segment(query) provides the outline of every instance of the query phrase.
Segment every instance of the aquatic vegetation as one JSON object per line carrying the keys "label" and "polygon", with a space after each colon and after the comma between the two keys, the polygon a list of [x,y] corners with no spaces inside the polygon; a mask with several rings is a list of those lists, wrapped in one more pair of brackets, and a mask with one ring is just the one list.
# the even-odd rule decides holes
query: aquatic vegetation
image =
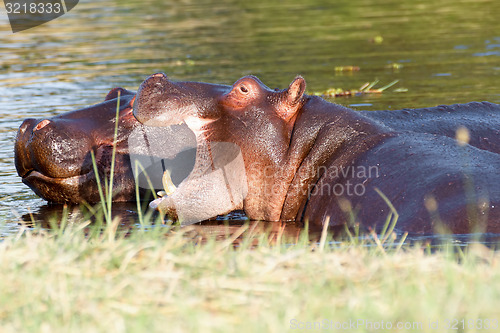
{"label": "aquatic vegetation", "polygon": [[336,66],[335,69],[336,72],[352,72],[359,71],[360,69],[360,67],[356,66]]}
{"label": "aquatic vegetation", "polygon": [[374,80],[376,81],[365,83],[358,89],[347,90],[342,88],[328,88],[327,90],[318,92],[312,92],[311,95],[319,96],[327,98],[341,97],[346,96],[354,96],[368,94],[379,94],[398,83],[400,80],[395,80],[384,86],[380,88],[374,88],[375,85],[379,83],[379,80]]}
{"label": "aquatic vegetation", "polygon": [[385,68],[391,69],[397,71],[403,68],[404,67],[403,64],[399,63],[391,63],[385,66]]}

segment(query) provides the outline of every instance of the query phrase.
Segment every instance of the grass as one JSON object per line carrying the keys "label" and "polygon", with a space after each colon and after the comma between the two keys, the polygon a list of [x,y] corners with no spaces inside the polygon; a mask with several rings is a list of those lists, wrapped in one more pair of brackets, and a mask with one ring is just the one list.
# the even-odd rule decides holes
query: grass
{"label": "grass", "polygon": [[63,229],[52,231],[22,229],[17,236],[6,239],[0,245],[0,259],[2,271],[0,282],[0,326],[3,332],[141,332],[145,331],[158,332],[273,332],[296,331],[298,326],[342,323],[364,319],[365,323],[348,332],[370,332],[368,323],[404,322],[423,325],[417,332],[437,332],[427,325],[438,320],[440,329],[446,326],[446,320],[499,319],[500,305],[500,254],[481,245],[471,246],[464,251],[455,251],[452,246],[432,253],[417,245],[394,249],[378,247],[370,240],[355,244],[350,241],[310,243],[305,236],[292,246],[284,237],[276,244],[270,244],[264,234],[258,237],[258,244],[245,239],[235,248],[231,242],[208,240],[203,243],[195,242],[181,230],[165,237],[165,228],[139,228],[126,237],[109,223],[101,233],[91,231],[92,225],[68,222]]}

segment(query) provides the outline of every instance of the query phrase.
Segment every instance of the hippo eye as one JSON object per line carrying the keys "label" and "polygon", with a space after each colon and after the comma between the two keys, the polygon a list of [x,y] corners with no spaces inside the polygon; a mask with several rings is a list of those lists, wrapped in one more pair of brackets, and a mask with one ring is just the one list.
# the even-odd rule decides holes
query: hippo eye
{"label": "hippo eye", "polygon": [[239,87],[241,92],[245,94],[247,94],[249,92],[248,88],[244,85],[240,85],[240,87]]}

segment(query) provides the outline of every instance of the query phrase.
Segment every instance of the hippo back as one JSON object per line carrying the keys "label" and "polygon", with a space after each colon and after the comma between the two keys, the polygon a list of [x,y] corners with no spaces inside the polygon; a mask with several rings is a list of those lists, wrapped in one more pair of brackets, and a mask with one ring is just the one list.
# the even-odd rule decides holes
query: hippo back
{"label": "hippo back", "polygon": [[461,127],[467,128],[470,134],[470,144],[475,147],[497,153],[500,153],[500,105],[488,102],[471,102],[465,104],[443,105],[428,108],[414,109],[408,109],[384,111],[360,111],[358,112],[369,118],[377,121],[397,131],[408,131],[420,133],[425,133],[455,138],[457,129]]}

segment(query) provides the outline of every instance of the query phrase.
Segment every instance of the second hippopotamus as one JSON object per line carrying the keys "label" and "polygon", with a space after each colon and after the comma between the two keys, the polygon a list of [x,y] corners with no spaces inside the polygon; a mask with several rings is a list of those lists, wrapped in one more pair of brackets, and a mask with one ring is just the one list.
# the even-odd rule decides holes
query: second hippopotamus
{"label": "second hippopotamus", "polygon": [[487,103],[470,103],[463,111],[451,112],[448,106],[436,111],[449,114],[449,120],[437,121],[423,111],[357,112],[315,96],[305,95],[306,83],[303,77],[297,76],[285,90],[270,89],[254,76],[243,77],[230,86],[193,82],[175,82],[160,73],[151,76],[140,85],[133,107],[133,113],[139,122],[151,126],[169,126],[180,123],[186,123],[196,137],[197,152],[193,170],[173,194],[153,201],[151,206],[171,215],[187,220],[198,217],[197,211],[215,207],[209,214],[224,214],[232,210],[243,209],[250,219],[271,221],[284,220],[307,220],[311,225],[319,227],[326,223],[333,227],[355,222],[367,228],[381,229],[389,214],[398,216],[397,230],[415,233],[432,233],[439,229],[455,233],[500,232],[500,114],[498,105]]}

